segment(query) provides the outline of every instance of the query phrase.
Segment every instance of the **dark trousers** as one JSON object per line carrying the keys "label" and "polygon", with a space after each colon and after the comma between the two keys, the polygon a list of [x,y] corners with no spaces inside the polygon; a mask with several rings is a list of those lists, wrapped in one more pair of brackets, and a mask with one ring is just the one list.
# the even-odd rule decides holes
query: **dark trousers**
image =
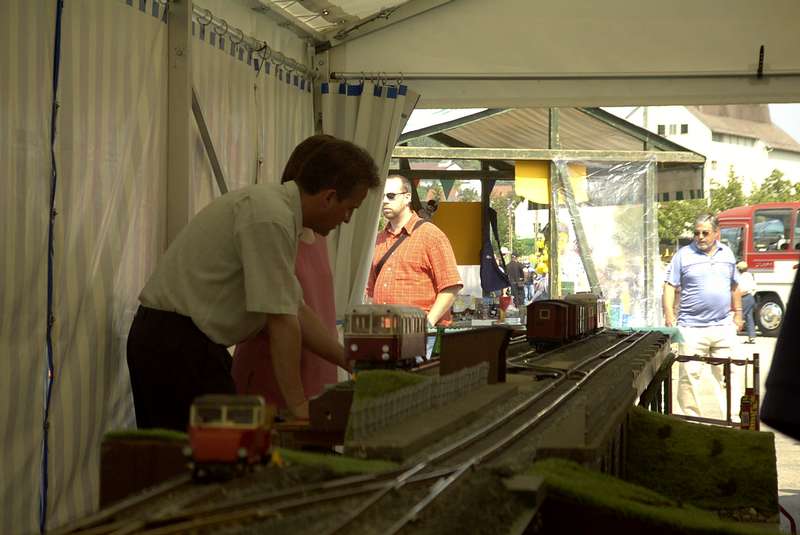
{"label": "dark trousers", "polygon": [[512,281],[510,291],[511,289],[511,294],[514,299],[514,303],[517,308],[521,308],[524,304],[524,296],[525,292],[523,283],[513,282]]}
{"label": "dark trousers", "polygon": [[754,296],[750,294],[742,295],[743,316],[745,321],[747,335],[750,339],[755,337],[755,327],[754,316],[755,300]]}
{"label": "dark trousers", "polygon": [[232,359],[225,346],[212,342],[188,317],[172,312],[162,311],[140,306],[133,321],[127,343],[127,359],[133,394],[138,428],[161,428],[186,431],[192,402],[197,396],[214,393],[225,394],[235,394],[236,390],[231,374]]}

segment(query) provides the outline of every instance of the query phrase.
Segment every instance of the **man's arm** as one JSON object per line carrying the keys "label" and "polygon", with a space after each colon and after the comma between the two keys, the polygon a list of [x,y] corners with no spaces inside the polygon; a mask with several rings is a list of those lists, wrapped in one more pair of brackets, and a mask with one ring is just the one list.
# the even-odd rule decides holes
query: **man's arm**
{"label": "man's arm", "polygon": [[272,359],[273,370],[277,383],[290,411],[297,419],[308,419],[308,405],[303,388],[300,371],[301,332],[298,316],[287,314],[267,314],[266,326],[269,333],[269,342]]}
{"label": "man's arm", "polygon": [[302,334],[302,345],[315,353],[327,361],[333,364],[349,370],[348,362],[346,362],[344,348],[325,326],[314,311],[304,303],[300,305],[299,316],[300,327]]}
{"label": "man's arm", "polygon": [[734,312],[734,322],[738,330],[742,330],[744,323],[742,310],[741,293],[737,284],[733,284],[731,291],[731,307]]}
{"label": "man's arm", "polygon": [[427,316],[430,324],[435,325],[453,304],[457,295],[462,287],[461,285],[456,285],[444,289],[438,293],[434,302]]}
{"label": "man's arm", "polygon": [[676,326],[676,320],[674,311],[675,297],[675,287],[668,283],[664,283],[662,302],[664,317],[666,326],[671,327]]}

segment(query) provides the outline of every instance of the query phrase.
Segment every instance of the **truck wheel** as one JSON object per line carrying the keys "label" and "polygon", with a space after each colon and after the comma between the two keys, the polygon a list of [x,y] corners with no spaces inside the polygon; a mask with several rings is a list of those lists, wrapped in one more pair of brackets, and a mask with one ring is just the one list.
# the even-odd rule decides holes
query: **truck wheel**
{"label": "truck wheel", "polygon": [[784,309],[778,297],[768,296],[757,302],[754,311],[755,321],[762,335],[773,337],[777,335],[784,318]]}

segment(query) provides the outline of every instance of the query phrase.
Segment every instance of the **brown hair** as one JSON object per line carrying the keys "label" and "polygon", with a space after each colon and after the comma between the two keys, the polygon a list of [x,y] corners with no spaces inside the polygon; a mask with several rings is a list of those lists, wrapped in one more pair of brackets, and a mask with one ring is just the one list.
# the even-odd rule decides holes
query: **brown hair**
{"label": "brown hair", "polygon": [[283,173],[281,177],[281,183],[283,183],[294,180],[299,174],[305,161],[319,146],[328,141],[336,139],[332,136],[328,135],[315,135],[306,139],[296,146],[285,165]]}
{"label": "brown hair", "polygon": [[356,186],[363,184],[370,188],[379,187],[378,171],[373,159],[364,149],[350,142],[339,139],[329,135],[315,135],[303,141],[294,149],[284,170],[281,181],[295,180],[302,192],[313,195],[324,189],[335,189],[337,197],[341,200],[349,198]]}

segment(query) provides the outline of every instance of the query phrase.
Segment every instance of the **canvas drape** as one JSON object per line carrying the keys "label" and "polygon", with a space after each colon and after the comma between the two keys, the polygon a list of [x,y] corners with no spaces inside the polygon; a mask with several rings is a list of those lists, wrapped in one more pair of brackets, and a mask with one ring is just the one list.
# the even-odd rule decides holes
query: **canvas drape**
{"label": "canvas drape", "polygon": [[[385,85],[364,82],[359,84],[336,83],[325,83],[321,84],[322,104],[322,132],[356,143],[364,148],[375,158],[382,184],[386,177],[393,148],[419,98],[417,94],[403,85]],[[330,234],[328,244],[335,285],[337,318],[341,318],[349,305],[362,302],[372,258],[383,193],[382,186],[370,191],[361,206],[354,214],[349,224],[343,225]]]}
{"label": "canvas drape", "polygon": [[[0,431],[5,435],[0,460],[0,534],[39,532],[42,489],[47,488],[46,526],[50,530],[94,510],[98,505],[100,445],[106,431],[135,425],[125,354],[128,330],[138,304],[138,295],[166,246],[167,27],[162,3],[157,0],[74,0],[63,4],[60,52],[54,48],[56,1],[6,0],[0,3],[0,64],[7,68],[0,80],[0,253],[4,256],[0,294]],[[261,163],[260,181],[274,181],[295,144],[313,132],[312,95],[306,80],[267,64],[209,30],[201,40],[198,23],[193,24],[193,81],[230,190],[254,183]],[[219,194],[196,127],[192,168],[191,207],[195,212]],[[56,168],[53,233],[52,311],[47,309],[49,227],[51,180],[51,111],[54,57],[59,63],[54,149]],[[46,330],[52,316],[53,385],[49,402],[47,476],[42,472],[45,387],[48,377]]]}

